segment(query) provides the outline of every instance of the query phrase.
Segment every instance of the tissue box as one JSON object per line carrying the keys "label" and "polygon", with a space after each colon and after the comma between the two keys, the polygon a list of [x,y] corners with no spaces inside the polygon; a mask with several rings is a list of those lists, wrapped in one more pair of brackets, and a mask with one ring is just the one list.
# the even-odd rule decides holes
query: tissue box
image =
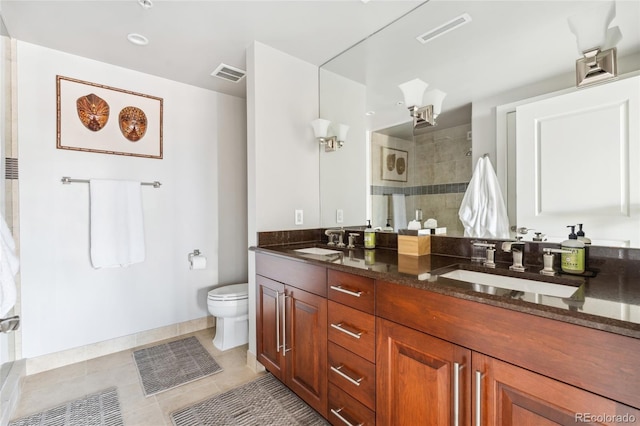
{"label": "tissue box", "polygon": [[398,237],[398,254],[401,255],[418,256],[427,255],[431,253],[430,236],[425,234],[424,230],[417,231],[401,230],[400,229]]}

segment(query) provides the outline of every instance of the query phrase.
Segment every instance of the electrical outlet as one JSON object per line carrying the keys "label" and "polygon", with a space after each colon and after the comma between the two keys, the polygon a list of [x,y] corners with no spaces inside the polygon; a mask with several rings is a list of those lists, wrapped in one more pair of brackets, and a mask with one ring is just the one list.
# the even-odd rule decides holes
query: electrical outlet
{"label": "electrical outlet", "polygon": [[303,223],[303,210],[300,209],[296,209],[295,212],[295,225],[302,225]]}
{"label": "electrical outlet", "polygon": [[344,219],[344,214],[343,209],[337,209],[336,212],[336,223],[343,223]]}

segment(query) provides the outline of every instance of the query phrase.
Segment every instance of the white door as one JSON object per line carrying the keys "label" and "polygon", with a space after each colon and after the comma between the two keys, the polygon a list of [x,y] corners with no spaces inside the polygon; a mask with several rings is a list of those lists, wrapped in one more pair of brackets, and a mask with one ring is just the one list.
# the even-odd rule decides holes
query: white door
{"label": "white door", "polygon": [[566,225],[584,224],[586,236],[593,240],[593,244],[638,247],[640,242],[640,75],[523,105],[516,108],[517,224],[546,234],[550,241],[563,241],[569,233]]}

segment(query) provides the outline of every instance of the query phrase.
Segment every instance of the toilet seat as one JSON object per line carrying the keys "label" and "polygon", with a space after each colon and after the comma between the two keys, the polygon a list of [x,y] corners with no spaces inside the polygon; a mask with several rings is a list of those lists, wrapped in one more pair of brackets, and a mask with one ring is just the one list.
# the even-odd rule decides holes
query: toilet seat
{"label": "toilet seat", "polygon": [[217,301],[230,301],[243,300],[248,298],[248,284],[244,283],[245,284],[238,284],[228,285],[216,288],[208,292],[208,300]]}

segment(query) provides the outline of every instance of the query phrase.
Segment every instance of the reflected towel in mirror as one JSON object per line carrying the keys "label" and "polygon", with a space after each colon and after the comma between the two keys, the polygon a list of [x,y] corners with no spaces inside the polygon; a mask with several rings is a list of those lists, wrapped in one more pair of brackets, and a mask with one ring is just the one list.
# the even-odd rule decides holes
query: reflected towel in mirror
{"label": "reflected towel in mirror", "polygon": [[394,232],[398,232],[399,229],[407,229],[407,220],[406,209],[405,194],[392,194],[393,223]]}
{"label": "reflected towel in mirror", "polygon": [[494,238],[498,239],[510,237],[508,216],[501,190],[494,170],[489,158],[484,156],[478,159],[473,175],[463,198],[459,211],[459,217],[465,229],[464,236],[469,237]]}

